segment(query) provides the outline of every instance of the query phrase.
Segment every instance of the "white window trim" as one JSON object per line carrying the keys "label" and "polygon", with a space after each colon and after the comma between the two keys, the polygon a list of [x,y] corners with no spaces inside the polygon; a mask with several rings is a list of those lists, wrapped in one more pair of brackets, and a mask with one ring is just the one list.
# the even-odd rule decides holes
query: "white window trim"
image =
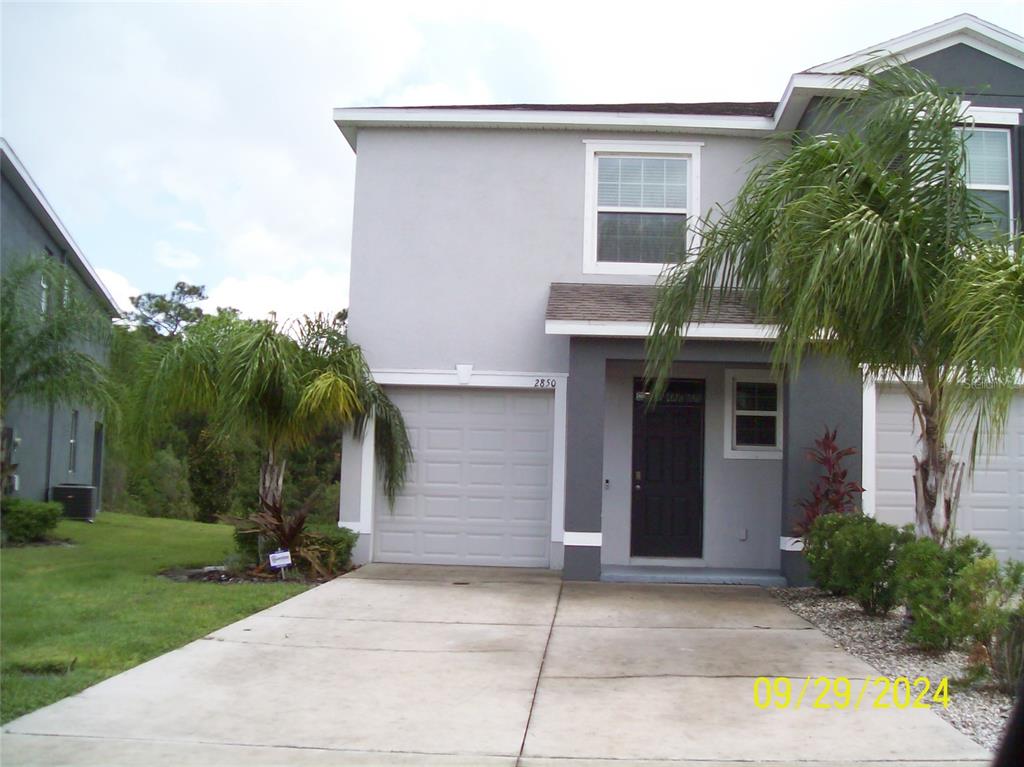
{"label": "white window trim", "polygon": [[[600,539],[586,533],[582,539],[572,537],[575,533],[564,528],[567,437],[567,372],[474,371],[472,364],[461,364],[450,370],[402,369],[373,369],[371,373],[377,384],[393,386],[410,386],[531,389],[542,392],[549,391],[554,393],[552,464],[551,526],[550,539],[553,543],[562,543],[567,534],[571,540],[585,540],[590,542],[564,545],[600,545]],[[374,529],[374,498],[376,485],[373,428],[372,420],[367,426],[361,445],[359,520],[341,520],[337,524],[371,537]],[[374,547],[370,546],[370,562],[374,557]]]}
{"label": "white window trim", "polygon": [[[597,261],[597,157],[601,155],[684,157],[688,160],[687,193],[687,205],[685,211],[672,209],[668,212],[687,215],[687,237],[688,247],[699,245],[699,234],[695,225],[700,215],[700,155],[703,142],[682,142],[607,140],[584,140],[586,155],[585,180],[583,272],[590,274],[643,275],[659,275],[668,264],[654,264],[603,262]],[[656,213],[655,209],[644,209]]]}
{"label": "white window trim", "polygon": [[1016,222],[1014,207],[1014,194],[1013,183],[1014,175],[1011,130],[1007,128],[971,125],[964,127],[964,131],[968,130],[972,132],[994,132],[1003,134],[1007,144],[1007,159],[1008,183],[1004,185],[994,184],[976,184],[966,183],[968,190],[1006,192],[1008,196],[1008,207],[1009,233],[1011,237],[1015,236]]}
{"label": "white window trim", "polygon": [[[782,388],[772,376],[770,370],[760,369],[727,369],[725,373],[724,410],[724,458],[729,459],[781,460],[783,455],[783,411]],[[735,386],[738,382],[773,383],[777,385],[776,420],[776,447],[752,447],[733,448],[735,425],[734,396]]]}

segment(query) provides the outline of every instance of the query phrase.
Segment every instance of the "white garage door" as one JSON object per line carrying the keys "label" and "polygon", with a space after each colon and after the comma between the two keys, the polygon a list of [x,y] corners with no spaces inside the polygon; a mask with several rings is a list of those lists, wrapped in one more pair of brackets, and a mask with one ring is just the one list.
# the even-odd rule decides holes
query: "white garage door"
{"label": "white garage door", "polygon": [[389,387],[389,394],[401,409],[406,420],[415,455],[408,481],[392,510],[381,495],[375,500],[375,560],[389,562],[547,567],[549,559],[552,454],[553,394],[518,390],[418,388]]}
{"label": "white garage door", "polygon": [[[957,523],[958,532],[973,535],[989,543],[1000,557],[1024,560],[1024,394],[1019,394],[1014,401],[1001,448],[990,455],[979,458],[972,481],[965,477]],[[905,395],[896,387],[879,388],[877,420],[876,517],[882,521],[903,525],[913,521],[914,493],[912,481],[913,455],[917,449],[911,405]]]}

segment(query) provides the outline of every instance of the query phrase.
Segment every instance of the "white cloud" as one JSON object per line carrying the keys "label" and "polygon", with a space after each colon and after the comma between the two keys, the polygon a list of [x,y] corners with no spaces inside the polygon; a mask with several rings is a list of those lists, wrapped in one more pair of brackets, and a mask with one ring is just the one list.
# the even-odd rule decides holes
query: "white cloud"
{"label": "white cloud", "polygon": [[348,270],[329,270],[318,266],[292,276],[275,276],[263,274],[252,274],[238,277],[230,276],[208,290],[209,299],[203,305],[204,311],[213,312],[218,307],[234,307],[248,318],[265,319],[272,311],[282,321],[320,312],[332,314],[348,306]]}
{"label": "white cloud", "polygon": [[206,228],[192,221],[183,219],[175,222],[173,228],[177,230],[193,233],[202,233],[206,231]]}
{"label": "white cloud", "polygon": [[132,310],[131,298],[140,295],[142,292],[126,278],[118,272],[104,268],[97,268],[95,271],[114,299],[121,312],[127,312]]}
{"label": "white cloud", "polygon": [[165,241],[158,241],[155,247],[155,260],[166,268],[184,270],[193,269],[200,264],[200,257],[190,250],[175,246]]}

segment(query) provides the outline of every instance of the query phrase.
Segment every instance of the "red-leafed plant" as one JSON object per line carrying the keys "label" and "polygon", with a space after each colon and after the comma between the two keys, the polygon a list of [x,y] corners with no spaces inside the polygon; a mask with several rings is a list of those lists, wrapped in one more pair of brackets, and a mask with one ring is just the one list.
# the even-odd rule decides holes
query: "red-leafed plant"
{"label": "red-leafed plant", "polygon": [[853,513],[858,510],[857,502],[864,489],[858,482],[847,480],[848,470],[842,466],[843,461],[857,452],[854,447],[840,448],[836,440],[838,430],[826,428],[823,437],[815,440],[815,447],[807,452],[807,458],[822,466],[822,474],[810,486],[811,497],[799,502],[798,506],[804,511],[804,518],[794,526],[795,534],[802,537],[810,530],[811,526],[819,516],[832,513],[843,514]]}

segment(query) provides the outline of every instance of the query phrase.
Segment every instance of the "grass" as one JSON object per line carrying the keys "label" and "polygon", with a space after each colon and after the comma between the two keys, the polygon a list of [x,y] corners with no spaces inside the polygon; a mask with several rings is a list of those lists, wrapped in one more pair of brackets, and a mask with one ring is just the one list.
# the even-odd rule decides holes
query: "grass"
{"label": "grass", "polygon": [[0,721],[5,722],[60,699],[302,591],[306,586],[294,583],[239,584],[179,583],[155,576],[169,567],[189,567],[220,563],[233,549],[231,529],[227,526],[103,513],[93,525],[62,520],[55,537],[72,540],[74,546],[35,546],[4,549],[0,555],[0,641]]}

